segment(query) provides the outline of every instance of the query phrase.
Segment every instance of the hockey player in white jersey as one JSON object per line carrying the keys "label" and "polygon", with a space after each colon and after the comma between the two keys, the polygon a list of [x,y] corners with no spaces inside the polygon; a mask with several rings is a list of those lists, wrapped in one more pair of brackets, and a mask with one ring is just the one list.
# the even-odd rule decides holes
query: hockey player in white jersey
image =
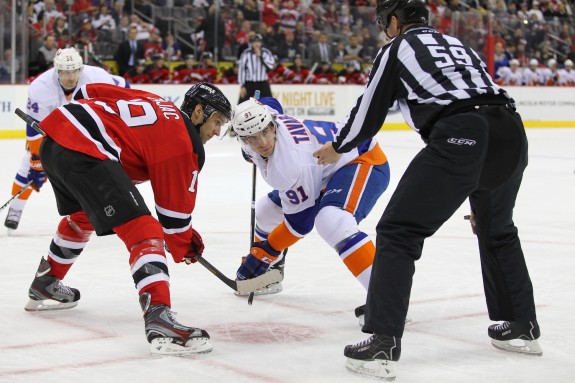
{"label": "hockey player in white jersey", "polygon": [[496,81],[498,85],[513,86],[519,86],[523,85],[523,72],[520,66],[519,60],[513,59],[509,61],[510,67],[503,66],[498,69],[498,75],[499,79]]}
{"label": "hockey player in white jersey", "polygon": [[[91,83],[102,83],[119,85],[114,80],[113,76],[101,68],[88,65],[84,65],[81,57],[75,48],[65,48],[57,51],[54,61],[54,67],[41,74],[29,86],[26,113],[37,121],[41,120],[58,107],[66,104],[74,91],[83,85]],[[19,224],[24,207],[33,190],[39,191],[46,179],[39,158],[39,148],[43,137],[27,124],[26,129],[26,150],[14,180],[12,190],[12,196],[16,194],[32,180],[31,188],[27,189],[12,201],[4,224],[10,232],[17,229]]]}
{"label": "hockey player in white jersey", "polygon": [[529,62],[529,66],[523,70],[523,77],[524,85],[531,86],[536,86],[543,85],[543,79],[541,71],[541,68],[539,68],[539,63],[537,59],[531,59]]}
{"label": "hockey player in white jersey", "polygon": [[[367,140],[355,150],[343,155],[337,163],[329,166],[319,166],[311,154],[324,143],[331,140],[337,131],[336,123],[321,121],[300,120],[283,114],[278,101],[272,98],[262,98],[259,102],[252,98],[237,106],[232,117],[232,127],[241,143],[244,155],[258,167],[263,178],[274,190],[257,201],[255,208],[256,214],[255,240],[249,253],[237,271],[237,279],[242,280],[252,278],[262,274],[282,260],[282,251],[295,243],[311,231],[315,225],[317,232],[338,254],[348,269],[367,290],[375,251],[374,244],[367,234],[359,230],[358,223],[365,218],[389,184],[389,166],[385,155],[375,139]],[[259,293],[272,293],[281,291],[281,285],[276,288]],[[272,109],[264,104],[277,106]]]}
{"label": "hockey player in white jersey", "polygon": [[571,87],[575,86],[575,75],[574,64],[572,60],[568,59],[564,63],[564,68],[558,70],[559,74],[559,78],[558,83],[559,86],[567,86]]}

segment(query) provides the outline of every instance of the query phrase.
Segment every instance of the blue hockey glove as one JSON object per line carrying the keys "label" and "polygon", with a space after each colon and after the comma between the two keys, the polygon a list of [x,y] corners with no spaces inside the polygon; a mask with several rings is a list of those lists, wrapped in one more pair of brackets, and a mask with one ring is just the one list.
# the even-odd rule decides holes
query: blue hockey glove
{"label": "blue hockey glove", "polygon": [[238,280],[242,280],[254,278],[260,276],[268,270],[270,264],[278,258],[281,252],[274,249],[266,240],[262,242],[256,242],[252,243],[252,247],[249,254],[245,259],[237,271],[236,275]]}
{"label": "blue hockey glove", "polygon": [[30,159],[30,169],[27,177],[29,181],[32,181],[32,185],[31,185],[34,190],[39,191],[41,187],[42,187],[46,180],[46,175],[43,169],[42,165],[40,161],[40,156],[32,155]]}

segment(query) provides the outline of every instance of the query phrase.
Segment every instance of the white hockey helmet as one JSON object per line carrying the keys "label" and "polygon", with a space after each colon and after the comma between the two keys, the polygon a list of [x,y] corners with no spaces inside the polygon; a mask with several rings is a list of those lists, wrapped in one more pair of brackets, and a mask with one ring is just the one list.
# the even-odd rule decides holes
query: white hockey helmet
{"label": "white hockey helmet", "polygon": [[564,66],[567,67],[571,67],[571,69],[574,65],[573,61],[569,59],[567,59],[566,61],[565,59]]}
{"label": "white hockey helmet", "polygon": [[532,66],[538,66],[538,64],[539,64],[537,59],[532,59],[529,61],[529,65]]}
{"label": "white hockey helmet", "polygon": [[82,58],[75,48],[65,48],[57,50],[54,60],[54,66],[56,70],[75,70],[83,68],[83,62]]}
{"label": "white hockey helmet", "polygon": [[251,97],[250,99],[236,106],[233,112],[231,122],[232,120],[232,127],[235,133],[240,137],[244,137],[251,136],[258,133],[268,127],[273,120],[272,114],[267,107],[255,99]]}
{"label": "white hockey helmet", "polygon": [[516,65],[518,66],[520,64],[519,60],[515,59],[513,59],[509,61],[509,64],[512,65]]}
{"label": "white hockey helmet", "polygon": [[555,66],[557,65],[557,61],[554,59],[549,59],[547,63],[547,66],[550,67]]}

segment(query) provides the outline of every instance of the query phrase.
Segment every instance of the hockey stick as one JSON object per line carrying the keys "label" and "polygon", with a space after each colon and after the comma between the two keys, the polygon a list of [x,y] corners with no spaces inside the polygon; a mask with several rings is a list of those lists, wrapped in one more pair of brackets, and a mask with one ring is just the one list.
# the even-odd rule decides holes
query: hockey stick
{"label": "hockey stick", "polygon": [[11,202],[25,191],[32,185],[33,181],[30,181],[26,184],[14,195],[3,205],[0,207],[0,211],[1,211],[7,207]]}
{"label": "hockey stick", "polygon": [[277,270],[272,270],[252,279],[237,281],[228,278],[202,256],[197,256],[196,258],[198,262],[228,286],[234,290],[241,294],[247,294],[266,287],[272,284],[277,283],[282,279],[281,273]]}
{"label": "hockey stick", "polygon": [[315,62],[310,71],[310,72],[304,81],[304,84],[306,84],[310,82],[313,79],[314,75],[315,72],[318,66],[318,62]]}
{"label": "hockey stick", "polygon": [[[251,204],[250,227],[250,248],[254,242],[255,220],[255,204],[256,186],[257,168],[254,162],[252,165],[252,187]],[[248,305],[252,305],[255,293],[249,293],[248,301]],[[260,98],[260,90],[256,90],[254,93],[254,98],[259,101]]]}
{"label": "hockey stick", "polygon": [[15,113],[17,115],[41,135],[45,135],[45,132],[39,124],[30,116],[18,108],[16,108]]}

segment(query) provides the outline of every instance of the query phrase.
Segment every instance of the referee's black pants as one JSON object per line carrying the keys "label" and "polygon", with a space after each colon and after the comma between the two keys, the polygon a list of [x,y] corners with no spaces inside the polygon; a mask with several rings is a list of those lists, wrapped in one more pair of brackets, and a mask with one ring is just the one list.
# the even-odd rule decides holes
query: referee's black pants
{"label": "referee's black pants", "polygon": [[248,81],[243,85],[246,89],[246,96],[239,99],[238,104],[248,100],[249,98],[254,97],[256,89],[260,91],[260,97],[272,97],[272,94],[270,84],[268,81]]}
{"label": "referee's black pants", "polygon": [[416,155],[402,177],[377,226],[376,252],[367,297],[364,332],[402,337],[409,302],[415,263],[421,256],[424,240],[434,234],[453,214],[468,197],[476,218],[484,288],[490,320],[526,321],[536,319],[532,286],[512,216],[516,198],[527,163],[527,140],[520,116],[503,106],[490,106],[441,118],[431,130],[427,146]]}

